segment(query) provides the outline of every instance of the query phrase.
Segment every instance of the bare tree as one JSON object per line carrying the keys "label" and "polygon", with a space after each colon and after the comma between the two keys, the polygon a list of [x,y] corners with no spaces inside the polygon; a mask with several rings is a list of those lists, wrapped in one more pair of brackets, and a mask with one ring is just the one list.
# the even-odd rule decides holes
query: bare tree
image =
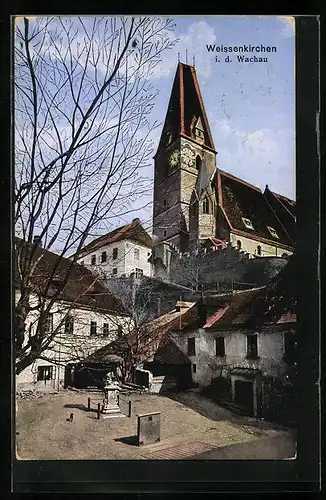
{"label": "bare tree", "polygon": [[[110,226],[112,219],[131,211],[134,202],[148,193],[148,180],[146,170],[150,163],[152,154],[151,134],[157,125],[149,120],[157,93],[151,84],[151,77],[164,51],[171,48],[175,42],[170,40],[173,26],[170,20],[152,17],[97,18],[25,17],[15,19],[15,93],[15,231],[29,246],[28,252],[23,245],[17,244],[15,250],[17,294],[15,323],[16,373],[27,367],[49,346],[45,319],[59,296],[61,290],[52,290],[50,298],[48,292],[64,257],[73,255],[61,279],[63,288],[71,277],[77,254],[87,239],[101,226]],[[31,304],[33,275],[43,257],[42,251],[34,258],[40,241],[44,248],[58,252],[57,262],[52,268],[42,292],[47,300],[37,304]],[[33,309],[38,312],[38,319],[26,346],[26,318]]]}

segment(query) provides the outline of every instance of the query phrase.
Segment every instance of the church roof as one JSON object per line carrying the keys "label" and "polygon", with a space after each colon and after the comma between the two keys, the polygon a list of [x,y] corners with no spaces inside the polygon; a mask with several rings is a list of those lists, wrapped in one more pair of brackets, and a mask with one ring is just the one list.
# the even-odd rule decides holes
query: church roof
{"label": "church roof", "polygon": [[290,237],[292,241],[295,241],[295,227],[296,207],[296,203],[288,198],[273,192],[269,190],[267,185],[264,194],[265,198],[274,212],[276,216]]}
{"label": "church roof", "polygon": [[177,139],[181,136],[196,141],[193,132],[193,128],[196,124],[204,132],[204,139],[203,146],[215,151],[214,145],[202,98],[196,73],[195,67],[185,64],[179,62],[174,80],[166,117],[157,153],[159,153],[166,148],[169,144]]}
{"label": "church roof", "polygon": [[217,170],[217,193],[218,203],[225,217],[231,231],[243,236],[270,244],[280,246],[292,250],[294,246],[293,240],[268,202],[266,198],[260,189],[238,178],[220,170]]}

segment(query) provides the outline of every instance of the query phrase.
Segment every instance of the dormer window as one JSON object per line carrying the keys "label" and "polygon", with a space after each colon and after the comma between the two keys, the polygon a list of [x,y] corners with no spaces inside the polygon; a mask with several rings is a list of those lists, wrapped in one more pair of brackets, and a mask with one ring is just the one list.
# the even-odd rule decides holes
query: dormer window
{"label": "dormer window", "polygon": [[270,233],[272,237],[279,239],[279,237],[275,229],[269,226],[267,226],[267,228]]}
{"label": "dormer window", "polygon": [[250,219],[244,218],[242,216],[242,220],[244,224],[247,229],[254,230],[253,224],[252,223]]}
{"label": "dormer window", "polygon": [[204,141],[204,130],[200,116],[198,119],[194,118],[193,131],[193,135],[196,140],[201,143],[205,142]]}
{"label": "dormer window", "polygon": [[198,170],[199,172],[201,165],[202,161],[199,155],[197,155],[196,160],[196,170]]}

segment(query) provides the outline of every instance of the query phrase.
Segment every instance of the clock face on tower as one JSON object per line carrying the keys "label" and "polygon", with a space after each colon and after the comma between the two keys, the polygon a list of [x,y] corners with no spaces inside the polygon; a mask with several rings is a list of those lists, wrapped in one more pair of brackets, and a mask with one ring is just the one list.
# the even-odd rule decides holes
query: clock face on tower
{"label": "clock face on tower", "polygon": [[180,154],[179,150],[174,150],[169,157],[169,163],[171,167],[176,167],[179,165],[180,159]]}
{"label": "clock face on tower", "polygon": [[188,147],[184,147],[181,152],[181,156],[182,162],[188,166],[194,166],[195,160],[195,153]]}

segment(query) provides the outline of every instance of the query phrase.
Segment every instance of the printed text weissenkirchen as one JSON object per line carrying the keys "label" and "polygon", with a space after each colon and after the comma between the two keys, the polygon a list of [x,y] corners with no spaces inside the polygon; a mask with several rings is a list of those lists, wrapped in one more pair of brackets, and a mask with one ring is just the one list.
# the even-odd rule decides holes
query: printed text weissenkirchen
{"label": "printed text weissenkirchen", "polygon": [[243,53],[250,52],[276,52],[277,50],[275,46],[253,45],[248,44],[250,45],[231,46],[217,45],[206,45],[208,52],[245,52]]}

